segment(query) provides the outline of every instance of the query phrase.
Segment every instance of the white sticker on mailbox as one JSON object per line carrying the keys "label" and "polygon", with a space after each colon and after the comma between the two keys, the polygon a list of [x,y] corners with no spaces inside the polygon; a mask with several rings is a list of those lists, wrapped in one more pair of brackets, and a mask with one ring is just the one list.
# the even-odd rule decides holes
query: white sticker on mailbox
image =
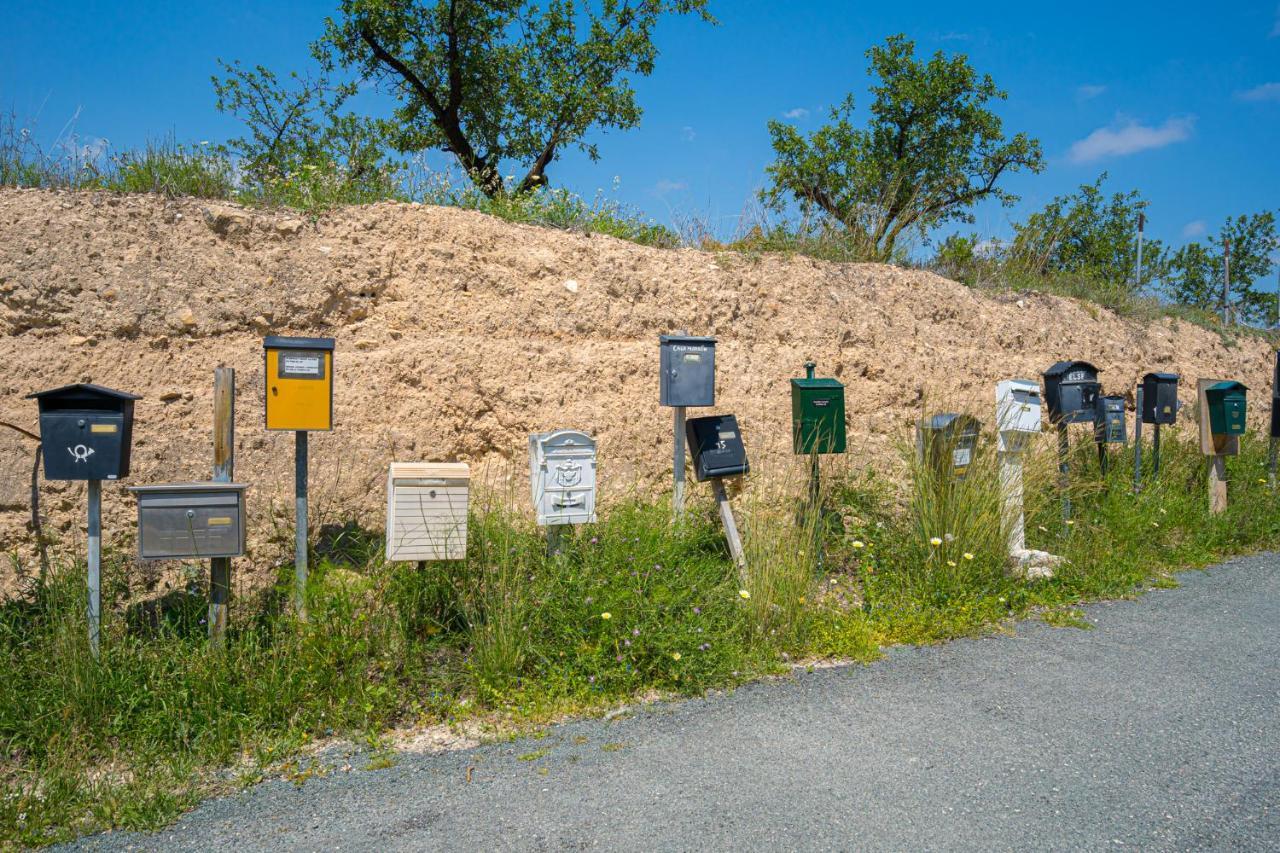
{"label": "white sticker on mailbox", "polygon": [[971,450],[967,448],[960,448],[953,451],[953,466],[957,468],[967,467],[970,463],[971,459]]}
{"label": "white sticker on mailbox", "polygon": [[279,378],[306,379],[322,379],[324,375],[324,355],[320,353],[281,353],[279,359]]}

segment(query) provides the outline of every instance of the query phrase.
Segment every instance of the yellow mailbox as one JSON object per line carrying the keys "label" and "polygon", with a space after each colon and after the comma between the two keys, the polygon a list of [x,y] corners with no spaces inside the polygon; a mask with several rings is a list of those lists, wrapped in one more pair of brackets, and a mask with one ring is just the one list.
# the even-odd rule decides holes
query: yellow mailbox
{"label": "yellow mailbox", "polygon": [[266,428],[270,430],[299,431],[328,431],[332,429],[332,404],[334,339],[269,336],[264,339],[265,363],[265,406]]}

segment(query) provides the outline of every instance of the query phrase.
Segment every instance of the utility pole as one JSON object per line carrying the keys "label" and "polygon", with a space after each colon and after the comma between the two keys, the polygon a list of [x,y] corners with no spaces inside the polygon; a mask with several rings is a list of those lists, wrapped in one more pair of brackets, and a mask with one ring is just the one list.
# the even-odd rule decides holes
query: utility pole
{"label": "utility pole", "polygon": [[1139,212],[1138,217],[1137,249],[1136,270],[1135,293],[1141,291],[1142,287],[1142,272],[1143,244],[1145,217],[1144,212]]}
{"label": "utility pole", "polygon": [[1230,239],[1224,237],[1223,241],[1224,255],[1224,276],[1222,310],[1222,321],[1225,326],[1230,322],[1230,251]]}

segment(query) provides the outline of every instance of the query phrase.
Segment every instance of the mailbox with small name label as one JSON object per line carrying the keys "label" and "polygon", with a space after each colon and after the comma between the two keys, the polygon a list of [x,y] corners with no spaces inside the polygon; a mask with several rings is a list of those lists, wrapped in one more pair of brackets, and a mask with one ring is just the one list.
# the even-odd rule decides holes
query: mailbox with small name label
{"label": "mailbox with small name label", "polygon": [[974,458],[981,427],[981,423],[971,416],[954,413],[943,413],[926,418],[918,425],[917,448],[920,459],[940,474],[949,475],[957,480],[963,480]]}
{"label": "mailbox with small name label", "polygon": [[1270,425],[1270,438],[1280,438],[1280,351],[1276,351],[1275,356],[1275,361],[1272,390],[1272,403]]}
{"label": "mailbox with small name label", "polygon": [[1085,423],[1093,422],[1097,397],[1101,394],[1101,386],[1097,379],[1098,371],[1092,364],[1082,361],[1062,361],[1053,365],[1043,373],[1045,388],[1044,396],[1050,422],[1056,424]]}
{"label": "mailbox with small name label", "polygon": [[797,454],[812,454],[844,453],[846,449],[846,433],[844,391],[843,384],[832,378],[815,378],[815,363],[809,362],[805,365],[806,377],[791,379],[793,437],[793,452]]}
{"label": "mailbox with small name label", "polygon": [[129,487],[138,499],[138,557],[143,560],[229,558],[243,555],[245,548],[245,485],[216,482],[164,484]]}
{"label": "mailbox with small name label", "polygon": [[716,478],[737,476],[748,473],[749,466],[736,417],[731,414],[694,418],[686,421],[686,435],[692,459],[696,479],[700,482]]}
{"label": "mailbox with small name label", "polygon": [[715,338],[674,335],[660,335],[660,405],[671,407],[698,407],[715,405]]}
{"label": "mailbox with small name label", "polygon": [[328,431],[332,429],[333,368],[334,340],[329,338],[301,338],[270,336],[264,339],[265,373],[265,409],[266,429],[290,431]]}
{"label": "mailbox with small name label", "polygon": [[466,557],[469,490],[469,467],[464,463],[391,463],[388,480],[388,502],[386,532],[386,557],[388,561],[458,560]]}
{"label": "mailbox with small name label", "polygon": [[1222,381],[1209,386],[1205,391],[1209,412],[1211,433],[1217,435],[1242,435],[1246,430],[1246,402],[1247,386],[1235,381]]}
{"label": "mailbox with small name label", "polygon": [[116,480],[129,475],[134,402],[141,397],[91,384],[74,384],[27,395],[38,402],[45,477],[49,480]]}
{"label": "mailbox with small name label", "polygon": [[996,390],[996,404],[999,452],[1022,450],[1029,436],[1040,432],[1042,419],[1041,393],[1039,384],[1035,381],[1022,379],[1011,379],[998,382]]}
{"label": "mailbox with small name label", "polygon": [[1127,442],[1126,427],[1125,400],[1123,396],[1103,396],[1098,398],[1096,406],[1095,433],[1096,440],[1102,443],[1116,443],[1123,444]]}
{"label": "mailbox with small name label", "polygon": [[1141,386],[1143,399],[1141,415],[1142,421],[1149,424],[1168,425],[1174,424],[1179,406],[1177,396],[1179,376],[1173,373],[1152,372],[1144,375]]}
{"label": "mailbox with small name label", "polygon": [[568,429],[529,435],[531,491],[538,526],[554,526],[591,523],[596,522],[596,443],[583,432]]}

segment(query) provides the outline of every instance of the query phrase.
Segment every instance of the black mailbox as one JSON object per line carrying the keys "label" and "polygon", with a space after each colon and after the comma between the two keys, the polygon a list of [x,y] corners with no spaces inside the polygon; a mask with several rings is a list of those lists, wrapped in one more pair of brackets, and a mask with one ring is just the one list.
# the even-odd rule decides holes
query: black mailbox
{"label": "black mailbox", "polygon": [[1179,376],[1171,373],[1149,373],[1144,375],[1142,382],[1143,401],[1141,414],[1142,422],[1151,424],[1170,425],[1175,424],[1178,405],[1177,393]]}
{"label": "black mailbox", "polygon": [[926,418],[919,424],[917,445],[921,460],[942,475],[950,476],[957,480],[963,480],[974,458],[982,424],[971,416],[954,413],[943,413]]}
{"label": "black mailbox", "polygon": [[1272,392],[1273,390],[1270,429],[1270,438],[1280,438],[1280,351],[1277,350],[1274,370]]}
{"label": "black mailbox", "polygon": [[1053,365],[1043,373],[1045,388],[1045,401],[1051,423],[1086,423],[1094,421],[1096,401],[1101,392],[1097,368],[1085,361],[1062,361]]}
{"label": "black mailbox", "polygon": [[138,396],[91,384],[73,384],[28,395],[28,399],[36,399],[39,407],[40,428],[45,477],[49,480],[114,480],[127,476],[129,472],[134,403]]}
{"label": "black mailbox", "polygon": [[660,335],[660,405],[672,407],[689,407],[712,406],[715,402],[715,338],[683,335]]}
{"label": "black mailbox", "polygon": [[1095,436],[1098,441],[1104,443],[1118,443],[1123,444],[1127,441],[1126,430],[1125,399],[1121,396],[1104,396],[1097,398],[1095,422]]}
{"label": "black mailbox", "polygon": [[747,474],[749,467],[740,431],[734,414],[707,416],[690,419],[686,422],[687,441],[692,456],[696,480],[701,482],[709,479]]}

